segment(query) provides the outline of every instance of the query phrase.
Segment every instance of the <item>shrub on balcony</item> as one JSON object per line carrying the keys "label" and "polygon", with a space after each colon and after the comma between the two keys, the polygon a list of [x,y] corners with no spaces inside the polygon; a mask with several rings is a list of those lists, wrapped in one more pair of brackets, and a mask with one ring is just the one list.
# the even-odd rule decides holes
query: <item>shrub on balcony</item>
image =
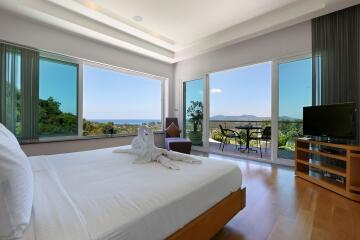
{"label": "shrub on balcony", "polygon": [[211,138],[217,141],[221,141],[222,139],[222,135],[219,129],[214,129],[211,133]]}
{"label": "shrub on balcony", "polygon": [[288,140],[288,138],[287,134],[281,133],[283,132],[279,131],[278,142],[279,147],[284,146],[285,146]]}

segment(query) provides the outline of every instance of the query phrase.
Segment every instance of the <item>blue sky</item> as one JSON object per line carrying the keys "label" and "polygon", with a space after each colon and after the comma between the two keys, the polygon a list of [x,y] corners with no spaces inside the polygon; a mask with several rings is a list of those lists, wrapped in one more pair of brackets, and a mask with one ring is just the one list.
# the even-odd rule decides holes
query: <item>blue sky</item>
{"label": "blue sky", "polygon": [[[83,72],[83,116],[87,119],[161,119],[161,80],[151,80],[138,76],[126,74],[107,69],[84,65]],[[261,117],[271,117],[271,62],[264,63],[228,70],[210,74],[210,116],[220,115],[235,116],[246,114]],[[311,105],[311,58],[279,65],[279,115],[302,119],[302,107]],[[77,66],[40,59],[40,99],[46,99],[51,96],[61,103],[61,111],[76,114],[77,109]],[[191,100],[203,100],[203,81],[187,81],[187,106]]]}
{"label": "blue sky", "polygon": [[279,116],[288,116],[293,118],[302,119],[303,110],[302,110],[304,106],[312,106],[312,62],[311,57],[307,59],[284,63],[279,65]]}
{"label": "blue sky", "polygon": [[40,76],[39,91],[40,99],[49,99],[47,98],[52,97],[57,101],[61,103],[60,109],[64,112],[67,112],[75,114],[77,113],[77,69],[76,65],[64,64],[60,62],[56,62],[42,58],[41,57],[40,64]]}
{"label": "blue sky", "polygon": [[[89,119],[161,119],[161,81],[157,80],[150,80],[139,76],[124,74],[116,71],[84,65],[83,70],[83,118]],[[73,65],[64,64],[41,59],[40,64],[40,99],[46,99],[51,96],[57,101],[61,103],[60,109],[64,112],[76,114],[77,110],[77,67]]]}
{"label": "blue sky", "polygon": [[184,112],[186,115],[186,109],[188,109],[191,104],[191,101],[199,101],[203,102],[203,79],[194,79],[196,80],[186,81],[184,84],[186,85],[185,89],[186,87],[186,104]]}
{"label": "blue sky", "polygon": [[90,119],[161,119],[161,80],[150,80],[146,78],[138,76],[126,74],[107,69],[84,65],[83,72],[83,118]]}
{"label": "blue sky", "polygon": [[271,62],[267,62],[259,64],[233,69],[210,74],[210,116],[220,115],[237,116],[245,114],[248,115],[254,115],[260,117],[271,117]]}

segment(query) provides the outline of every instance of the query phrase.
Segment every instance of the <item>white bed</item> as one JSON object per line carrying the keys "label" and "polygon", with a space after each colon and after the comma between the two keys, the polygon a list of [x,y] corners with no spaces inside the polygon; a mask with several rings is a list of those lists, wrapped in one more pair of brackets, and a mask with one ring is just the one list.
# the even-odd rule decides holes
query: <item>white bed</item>
{"label": "white bed", "polygon": [[90,151],[55,155],[29,157],[34,174],[34,198],[32,218],[30,226],[25,233],[23,240],[120,239],[133,239],[140,240],[163,239],[170,235],[229,195],[240,188],[242,179],[241,172],[236,163],[228,161],[202,158],[202,164],[192,164],[177,162],[181,170],[169,170],[157,163],[143,164],[133,164],[134,156],[126,154],[112,154],[113,148]]}

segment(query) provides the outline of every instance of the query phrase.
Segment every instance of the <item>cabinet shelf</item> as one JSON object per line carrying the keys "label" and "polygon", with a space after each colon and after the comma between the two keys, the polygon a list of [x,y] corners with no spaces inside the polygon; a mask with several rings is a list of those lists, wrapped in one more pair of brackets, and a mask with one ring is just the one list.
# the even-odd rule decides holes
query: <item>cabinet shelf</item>
{"label": "cabinet shelf", "polygon": [[[341,144],[326,143],[310,140],[300,139],[296,141],[296,148],[295,171],[296,176],[328,189],[356,201],[360,201],[360,177],[358,173],[360,172],[360,146]],[[318,150],[324,147],[328,148],[330,152],[325,152]],[[345,179],[344,183],[336,180],[336,178]],[[334,178],[330,177],[325,173],[335,175]],[[336,150],[332,153],[332,149]]]}
{"label": "cabinet shelf", "polygon": [[297,162],[303,164],[319,169],[333,174],[341,176],[346,178],[346,169],[328,164],[324,163],[320,161],[314,160],[309,159],[309,161],[305,161],[300,159],[297,159]]}
{"label": "cabinet shelf", "polygon": [[350,191],[356,192],[360,193],[360,187],[358,186],[352,186],[350,185],[349,187]]}
{"label": "cabinet shelf", "polygon": [[314,150],[302,148],[300,148],[299,146],[298,151],[302,151],[304,152],[318,155],[330,158],[332,158],[343,161],[347,161],[347,157],[345,156],[334,154],[322,152],[318,150]]}
{"label": "cabinet shelf", "polygon": [[352,153],[351,152],[350,157],[356,158],[360,158],[360,154],[356,153]]}
{"label": "cabinet shelf", "polygon": [[296,175],[321,186],[329,189],[340,194],[346,194],[346,185],[330,178],[322,176],[321,174],[313,172],[305,173],[297,170]]}

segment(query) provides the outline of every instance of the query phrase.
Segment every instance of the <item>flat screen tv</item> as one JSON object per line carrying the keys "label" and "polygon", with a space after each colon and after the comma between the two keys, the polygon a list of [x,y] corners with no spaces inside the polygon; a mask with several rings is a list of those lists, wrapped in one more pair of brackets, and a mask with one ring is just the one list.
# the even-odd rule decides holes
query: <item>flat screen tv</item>
{"label": "flat screen tv", "polygon": [[304,135],[318,136],[323,137],[335,138],[342,139],[354,139],[356,132],[356,105],[353,103],[345,103],[341,104],[327,105],[303,107],[303,131]]}

